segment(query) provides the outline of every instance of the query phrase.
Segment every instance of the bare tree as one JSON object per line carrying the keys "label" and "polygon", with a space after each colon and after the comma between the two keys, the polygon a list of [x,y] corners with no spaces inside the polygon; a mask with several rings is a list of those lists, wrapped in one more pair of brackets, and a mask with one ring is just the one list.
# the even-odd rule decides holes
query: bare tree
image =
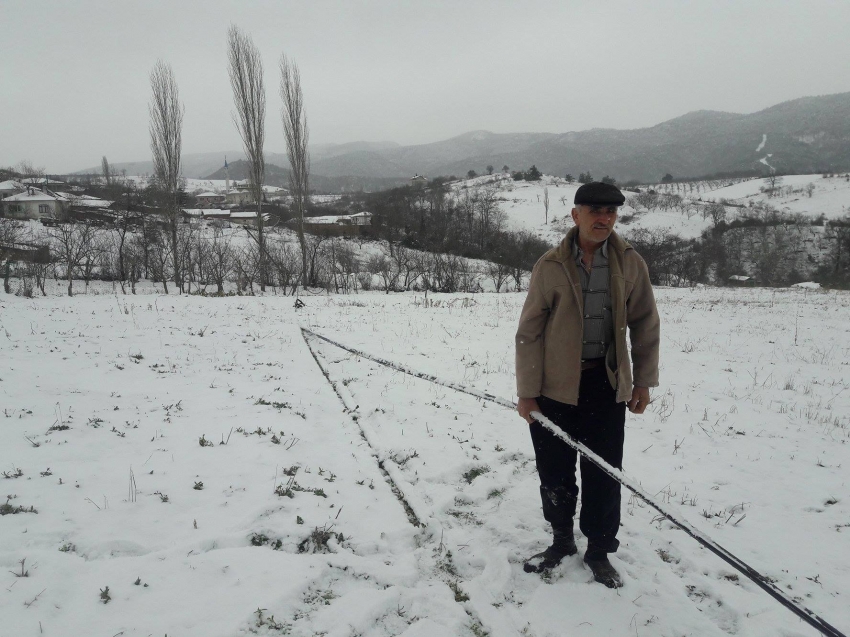
{"label": "bare tree", "polygon": [[64,262],[66,266],[66,276],[68,283],[68,295],[73,297],[73,275],[75,270],[91,263],[95,246],[95,234],[91,226],[87,224],[62,224],[49,230],[51,250],[60,262]]}
{"label": "bare tree", "polygon": [[290,293],[294,295],[301,279],[301,267],[299,263],[301,260],[297,252],[290,246],[288,242],[272,242],[270,246],[270,260],[277,274],[277,283],[283,290],[285,295],[289,287]]}
{"label": "bare tree", "polygon": [[168,292],[167,281],[170,273],[168,271],[170,261],[172,264],[179,263],[179,257],[172,258],[172,247],[165,235],[163,229],[156,225],[148,229],[148,235],[147,239],[150,243],[147,246],[147,251],[148,263],[153,280],[162,282],[164,292],[167,296]]}
{"label": "bare tree", "polygon": [[504,215],[499,205],[498,190],[494,187],[490,186],[478,190],[475,194],[475,206],[477,210],[479,226],[478,231],[478,238],[479,248],[483,250],[486,242],[490,239],[492,234],[499,231],[503,221]]}
{"label": "bare tree", "polygon": [[41,177],[45,176],[45,168],[42,166],[35,166],[30,160],[22,160],[15,166],[15,170],[24,178]]}
{"label": "bare tree", "polygon": [[548,187],[544,187],[544,199],[543,204],[544,202],[545,220],[544,224],[548,224],[549,197]]}
{"label": "bare tree", "polygon": [[228,30],[228,57],[230,82],[233,93],[235,108],[233,119],[242,139],[249,168],[249,188],[257,206],[257,231],[260,289],[265,292],[265,256],[264,222],[262,214],[263,187],[265,168],[263,149],[264,145],[266,100],[263,77],[263,68],[259,50],[248,35],[241,31],[233,24]]}
{"label": "bare tree", "polygon": [[726,219],[727,213],[726,207],[721,203],[715,203],[708,204],[704,209],[703,218],[711,218],[712,222],[716,226]]}
{"label": "bare tree", "polygon": [[220,296],[224,294],[224,284],[233,271],[234,265],[234,251],[231,245],[231,233],[225,234],[220,227],[214,227],[212,238],[209,244],[208,273],[212,282],[216,284],[217,288],[217,292]]}
{"label": "bare tree", "polygon": [[184,109],[179,100],[178,89],[171,66],[159,60],[150,75],[152,95],[149,105],[150,123],[149,127],[151,148],[153,159],[155,179],[165,198],[165,209],[169,224],[175,285],[182,291],[182,280],[180,275],[177,230],[179,211],[179,197],[181,162],[182,132]]}
{"label": "bare tree", "polygon": [[310,163],[308,148],[309,130],[303,104],[303,97],[300,80],[300,73],[296,64],[282,55],[280,61],[281,80],[280,85],[280,92],[283,103],[281,114],[283,127],[287,145],[287,152],[290,165],[290,187],[293,207],[297,220],[297,233],[301,249],[302,263],[302,285],[306,286],[308,282],[307,249],[304,233],[304,215],[309,195],[308,191]]}
{"label": "bare tree", "polygon": [[103,156],[101,166],[105,184],[107,186],[112,186],[112,172],[106,156]]}
{"label": "bare tree", "polygon": [[[0,217],[0,244],[12,245],[19,241],[23,233],[24,227],[24,223],[16,220],[10,220]],[[4,290],[6,294],[12,293],[9,281],[11,272],[11,268],[12,258],[5,254],[5,258],[0,258],[0,264],[3,268]],[[4,257],[4,253],[0,251],[0,257]]]}
{"label": "bare tree", "polygon": [[391,250],[384,247],[381,253],[372,255],[367,262],[367,270],[372,274],[379,276],[382,284],[382,289],[388,294],[392,291],[398,291],[398,286],[399,272],[390,256]]}
{"label": "bare tree", "polygon": [[488,262],[486,266],[486,272],[489,277],[493,281],[496,293],[501,292],[503,286],[508,280],[510,276],[511,270],[510,266],[500,262]]}
{"label": "bare tree", "polygon": [[117,258],[116,269],[122,291],[126,294],[125,282],[128,278],[128,270],[126,262],[128,240],[133,236],[130,232],[132,223],[138,218],[136,210],[140,209],[141,197],[133,182],[122,181],[118,185],[121,191],[120,200],[117,207],[114,211],[115,219],[115,230],[111,235],[113,243],[112,250]]}

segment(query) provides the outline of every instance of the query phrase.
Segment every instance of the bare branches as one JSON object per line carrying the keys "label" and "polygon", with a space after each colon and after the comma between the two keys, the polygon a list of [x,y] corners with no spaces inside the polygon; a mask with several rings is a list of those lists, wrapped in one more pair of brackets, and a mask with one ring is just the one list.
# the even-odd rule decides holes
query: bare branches
{"label": "bare branches", "polygon": [[180,103],[177,85],[171,66],[159,60],[150,75],[152,95],[149,105],[150,122],[149,127],[155,177],[157,184],[167,197],[166,209],[169,219],[175,284],[182,290],[182,282],[178,262],[177,237],[177,221],[179,214],[178,198],[180,189],[183,107]]}
{"label": "bare branches", "polygon": [[92,227],[86,224],[61,224],[49,230],[51,251],[57,256],[58,260],[66,263],[66,276],[68,283],[68,295],[73,296],[73,276],[75,269],[79,269],[86,263],[92,262],[98,249],[95,233]]}
{"label": "bare branches", "polygon": [[228,31],[228,67],[235,107],[233,119],[242,139],[244,148],[249,165],[249,183],[251,192],[257,206],[257,237],[259,245],[260,290],[265,290],[266,273],[263,219],[262,214],[263,188],[265,168],[263,150],[266,100],[263,77],[263,67],[259,51],[249,36],[241,31],[233,24]]}
{"label": "bare branches", "polygon": [[259,51],[249,36],[243,33],[235,26],[231,26],[228,31],[228,71],[234,98],[235,110],[233,114],[234,123],[241,137],[249,164],[249,179],[256,202],[261,203],[265,168],[263,152],[266,99],[264,86],[262,62]]}
{"label": "bare branches", "polygon": [[281,81],[280,92],[283,103],[281,114],[285,138],[287,143],[287,152],[292,172],[291,177],[294,195],[296,191],[305,199],[308,191],[308,183],[310,164],[308,148],[309,136],[309,130],[303,104],[303,96],[300,80],[300,73],[296,64],[288,60],[286,56],[282,55],[280,61]]}
{"label": "bare branches", "polygon": [[106,156],[103,156],[101,165],[106,187],[111,185],[112,172]]}
{"label": "bare branches", "polygon": [[177,85],[171,66],[159,60],[150,75],[152,94],[149,106],[150,122],[149,126],[151,149],[153,155],[154,173],[160,187],[171,195],[178,190],[181,165],[182,129],[184,109],[180,103]]}
{"label": "bare branches", "polygon": [[15,170],[24,178],[41,177],[45,176],[45,168],[42,166],[36,166],[31,160],[22,160],[15,166]]}
{"label": "bare branches", "polygon": [[280,70],[281,74],[280,93],[283,103],[281,115],[291,172],[290,182],[293,207],[298,219],[298,235],[302,253],[302,284],[306,286],[308,277],[303,222],[308,196],[310,162],[308,148],[309,130],[303,104],[303,95],[300,82],[300,73],[296,64],[290,61],[284,54],[280,60]]}

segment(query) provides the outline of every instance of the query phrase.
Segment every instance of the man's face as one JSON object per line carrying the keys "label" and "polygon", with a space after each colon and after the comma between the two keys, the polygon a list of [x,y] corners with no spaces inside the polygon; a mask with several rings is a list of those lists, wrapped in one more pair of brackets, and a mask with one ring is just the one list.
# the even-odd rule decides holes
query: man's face
{"label": "man's face", "polygon": [[572,210],[572,217],[579,230],[580,239],[585,243],[592,245],[602,244],[610,235],[617,220],[618,206],[604,206],[576,205]]}

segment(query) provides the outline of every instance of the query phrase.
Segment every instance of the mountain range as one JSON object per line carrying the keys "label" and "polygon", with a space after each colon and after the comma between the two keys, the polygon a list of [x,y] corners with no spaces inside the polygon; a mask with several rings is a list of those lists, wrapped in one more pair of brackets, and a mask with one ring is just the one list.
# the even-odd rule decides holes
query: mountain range
{"label": "mountain range", "polygon": [[[750,114],[699,110],[648,128],[627,130],[601,129],[562,133],[496,133],[480,130],[429,144],[401,146],[392,142],[361,142],[311,147],[311,176],[313,187],[322,190],[374,189],[403,182],[418,173],[432,178],[439,175],[465,175],[470,169],[482,174],[489,164],[499,170],[506,164],[511,170],[526,169],[534,163],[543,173],[559,175],[589,171],[598,179],[607,174],[621,181],[653,182],[670,172],[674,177],[700,177],[721,173],[766,172],[793,173],[850,171],[850,93],[799,98]],[[185,175],[223,179],[222,165],[225,152],[183,155]],[[276,181],[285,179],[287,162],[285,154],[267,153],[267,164]],[[126,168],[128,172],[151,172],[150,161],[133,164],[115,164],[116,169]],[[228,159],[243,159],[244,153],[228,151]],[[238,178],[231,168],[231,178]]]}

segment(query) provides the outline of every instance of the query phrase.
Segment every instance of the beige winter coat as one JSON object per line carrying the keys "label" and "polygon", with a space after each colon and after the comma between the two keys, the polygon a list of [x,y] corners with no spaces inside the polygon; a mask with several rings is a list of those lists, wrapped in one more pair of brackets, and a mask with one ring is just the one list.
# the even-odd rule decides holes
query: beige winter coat
{"label": "beige winter coat", "polygon": [[[518,396],[533,398],[542,395],[560,402],[577,405],[580,379],[583,324],[583,295],[577,266],[572,255],[572,247],[577,227],[573,227],[558,246],[544,254],[534,266],[516,337],[516,371]],[[658,385],[658,371],[660,323],[646,264],[633,248],[613,231],[608,240],[610,288],[614,329],[614,342],[606,357],[606,366],[612,385],[617,391],[617,403],[631,400],[633,386],[654,387]],[[631,365],[626,342],[627,325],[631,343]]]}

